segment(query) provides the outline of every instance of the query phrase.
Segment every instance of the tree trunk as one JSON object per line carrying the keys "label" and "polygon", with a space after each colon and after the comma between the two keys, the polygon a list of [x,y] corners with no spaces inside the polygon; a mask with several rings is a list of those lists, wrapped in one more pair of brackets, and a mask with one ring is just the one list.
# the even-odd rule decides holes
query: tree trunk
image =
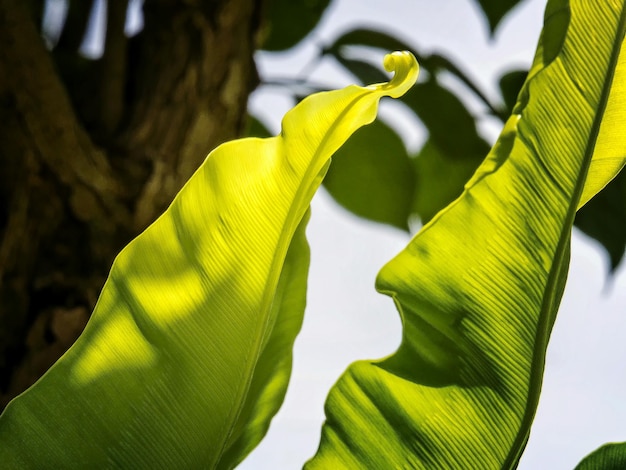
{"label": "tree trunk", "polygon": [[32,384],[73,343],[86,323],[115,255],[125,244],[159,215],[213,147],[240,134],[245,121],[247,97],[258,81],[252,57],[259,20],[260,0],[146,0],[144,7],[144,29],[131,39],[124,36],[127,1],[108,0],[107,25],[104,54],[99,60],[88,60],[77,53],[90,13],[85,0],[71,0],[66,23],[56,48],[48,51],[38,29],[42,1],[0,0],[0,134],[0,411],[10,399]]}

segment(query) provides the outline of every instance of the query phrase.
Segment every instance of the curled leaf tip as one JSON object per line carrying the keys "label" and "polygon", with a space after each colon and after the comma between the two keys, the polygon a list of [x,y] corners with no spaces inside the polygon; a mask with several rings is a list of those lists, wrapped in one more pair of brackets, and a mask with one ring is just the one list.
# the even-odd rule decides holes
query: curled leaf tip
{"label": "curled leaf tip", "polygon": [[414,55],[408,51],[398,51],[385,55],[383,65],[386,71],[395,73],[389,83],[380,84],[375,86],[385,91],[390,96],[394,98],[398,98],[407,92],[415,83],[417,79],[419,71],[419,65]]}

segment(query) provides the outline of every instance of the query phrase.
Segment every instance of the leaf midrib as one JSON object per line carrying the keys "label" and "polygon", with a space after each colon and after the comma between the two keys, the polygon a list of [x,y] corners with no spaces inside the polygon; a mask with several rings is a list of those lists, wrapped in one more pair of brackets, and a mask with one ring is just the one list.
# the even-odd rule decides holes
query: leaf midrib
{"label": "leaf midrib", "polygon": [[[311,189],[311,184],[322,169],[324,165],[315,165],[327,143],[333,135],[338,126],[337,126],[361,98],[372,93],[381,93],[377,90],[362,89],[364,90],[347,105],[333,122],[330,131],[325,134],[316,149],[298,187],[293,201],[286,216],[272,261],[261,304],[261,312],[267,312],[271,307],[274,297],[274,292],[280,276],[285,258],[296,228],[305,212],[300,210]],[[235,411],[231,417],[228,430],[225,434],[216,459],[214,469],[220,464],[223,454],[244,406],[246,396],[250,387],[253,375],[267,331],[269,324],[269,316],[265,315],[262,335],[256,335],[254,347],[250,351],[245,361],[246,369],[244,376],[247,377],[237,396]],[[298,218],[298,212],[303,214]]]}

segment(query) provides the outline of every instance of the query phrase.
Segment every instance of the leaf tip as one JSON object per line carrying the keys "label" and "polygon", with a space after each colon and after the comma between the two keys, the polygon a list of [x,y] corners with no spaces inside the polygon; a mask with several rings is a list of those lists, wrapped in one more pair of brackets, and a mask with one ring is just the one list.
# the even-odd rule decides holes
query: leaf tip
{"label": "leaf tip", "polygon": [[398,51],[385,55],[383,65],[386,71],[394,73],[394,75],[390,81],[386,83],[375,85],[374,86],[394,98],[398,98],[407,92],[416,82],[419,72],[419,65],[414,55],[408,51]]}

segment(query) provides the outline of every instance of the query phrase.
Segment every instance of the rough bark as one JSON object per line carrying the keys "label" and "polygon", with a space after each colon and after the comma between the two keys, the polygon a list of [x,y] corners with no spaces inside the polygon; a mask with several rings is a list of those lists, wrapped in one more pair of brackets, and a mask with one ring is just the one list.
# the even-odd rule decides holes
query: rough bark
{"label": "rough bark", "polygon": [[73,0],[65,29],[54,52],[47,50],[36,26],[37,12],[28,11],[21,0],[0,0],[0,143],[0,409],[13,397],[35,381],[74,341],[86,323],[116,252],[160,213],[213,147],[238,135],[243,125],[248,94],[257,82],[252,56],[259,17],[258,0],[149,0],[144,5],[144,29],[130,40],[123,35],[126,0],[109,0],[107,32],[104,55],[99,61],[88,61],[75,52],[85,26],[84,2]]}

